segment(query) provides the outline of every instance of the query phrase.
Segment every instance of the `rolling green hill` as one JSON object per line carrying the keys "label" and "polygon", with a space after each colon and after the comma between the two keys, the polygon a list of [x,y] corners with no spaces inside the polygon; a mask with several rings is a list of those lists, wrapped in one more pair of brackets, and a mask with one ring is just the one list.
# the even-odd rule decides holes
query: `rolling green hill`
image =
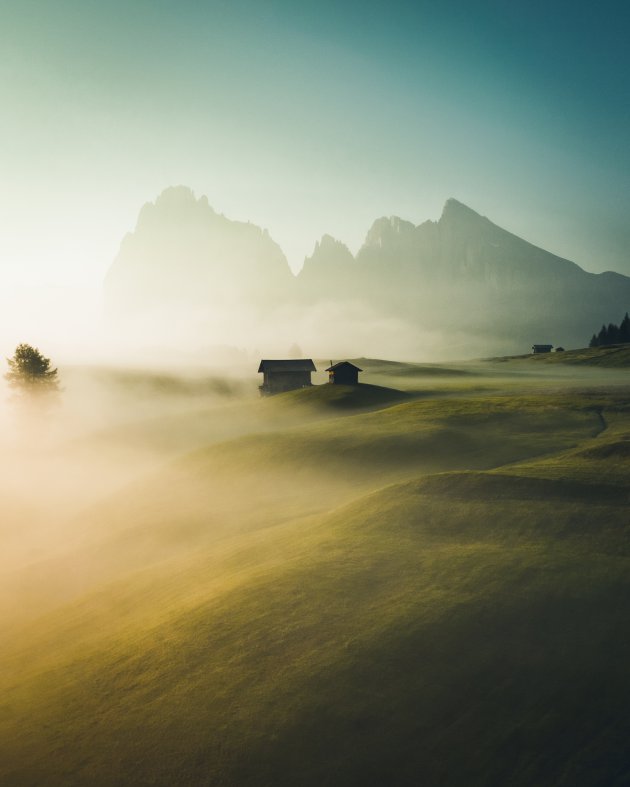
{"label": "rolling green hill", "polygon": [[361,383],[357,385],[315,385],[309,388],[292,391],[270,400],[274,405],[285,408],[298,405],[302,410],[306,407],[322,410],[326,409],[337,410],[361,410],[376,409],[405,400],[410,396],[406,393],[389,387]]}
{"label": "rolling green hill", "polygon": [[587,348],[558,352],[539,354],[528,356],[535,363],[551,364],[563,363],[568,364],[578,364],[616,368],[630,368],[630,345],[625,344],[600,347]]}
{"label": "rolling green hill", "polygon": [[[3,579],[3,598],[26,601],[24,614],[6,615],[0,649],[0,783],[10,785],[156,784],[279,785],[622,785],[630,780],[630,759],[627,755],[630,639],[627,515],[630,450],[630,411],[623,391],[525,393],[521,395],[401,400],[367,412],[325,400],[329,390],[296,392],[261,406],[291,408],[285,427],[217,443],[183,456],[63,525],[64,540],[56,551]],[[320,407],[339,416],[296,422],[294,412]]]}

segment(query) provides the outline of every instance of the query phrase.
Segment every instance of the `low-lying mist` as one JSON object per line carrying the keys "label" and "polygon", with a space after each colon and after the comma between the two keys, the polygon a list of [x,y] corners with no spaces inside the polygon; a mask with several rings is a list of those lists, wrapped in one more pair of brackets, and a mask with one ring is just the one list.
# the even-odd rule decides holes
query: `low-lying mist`
{"label": "low-lying mist", "polygon": [[[74,784],[143,781],[161,784],[218,782],[258,784],[260,756],[280,757],[266,782],[301,783],[303,757],[286,765],[296,741],[307,748],[334,723],[340,764],[347,760],[348,719],[377,718],[373,748],[386,763],[403,730],[415,752],[418,708],[426,708],[425,685],[433,698],[423,729],[454,699],[459,719],[461,691],[444,691],[456,669],[465,669],[460,686],[476,689],[480,669],[460,657],[463,650],[491,660],[489,687],[507,655],[548,651],[549,631],[565,623],[568,598],[574,599],[575,643],[582,643],[593,557],[603,529],[605,563],[594,562],[606,593],[592,620],[619,608],[614,572],[627,576],[618,556],[624,547],[627,493],[627,370],[573,366],[557,357],[454,364],[423,364],[359,357],[361,386],[325,385],[327,359],[315,358],[314,385],[267,398],[258,395],[258,359],[223,365],[59,365],[60,392],[28,405],[16,392],[0,391],[0,693],[0,783]],[[547,618],[550,582],[568,582],[569,596],[557,596],[558,616]],[[607,653],[619,630],[616,614],[592,653]],[[392,718],[405,720],[383,743],[381,721]],[[542,599],[541,615],[530,619],[533,591]],[[419,660],[422,648],[439,640],[443,630],[446,641]],[[566,665],[566,641],[561,632],[558,664]],[[510,632],[529,620],[516,644]],[[509,610],[497,622],[496,610],[507,601]],[[532,683],[527,677],[522,688],[529,702]],[[356,768],[348,782],[365,783]],[[411,647],[404,643],[409,630],[417,631]],[[308,757],[321,761],[319,743]],[[408,675],[417,683],[410,701]],[[556,672],[549,686],[555,703]]]}
{"label": "low-lying mist", "polygon": [[[546,423],[497,413],[497,423],[508,417],[517,437],[487,434],[474,405],[469,417],[430,402],[520,390],[527,380],[520,369],[511,376],[502,365],[428,366],[362,359],[365,381],[400,389],[366,386],[351,396],[339,398],[333,386],[321,385],[283,397],[260,398],[254,366],[233,367],[229,375],[217,370],[153,370],[128,367],[60,366],[61,392],[51,399],[28,404],[2,391],[0,455],[0,526],[2,530],[2,615],[12,626],[50,606],[160,561],[195,559],[214,543],[249,530],[260,531],[327,511],[379,486],[424,472],[455,468],[491,466],[493,462],[537,451],[538,442],[561,439],[545,434]],[[528,374],[532,390],[549,385],[539,366]],[[324,363],[319,363],[313,382],[325,382]],[[584,385],[590,378],[574,374],[575,385]]]}
{"label": "low-lying mist", "polygon": [[5,567],[27,562],[53,551],[63,550],[73,533],[72,517],[89,506],[97,506],[116,490],[165,463],[178,453],[217,439],[224,439],[251,427],[233,414],[226,418],[224,414],[239,400],[255,397],[255,387],[242,379],[140,370],[74,366],[60,368],[61,391],[58,395],[39,396],[34,402],[3,387],[0,391],[0,508],[3,548],[0,560]]}

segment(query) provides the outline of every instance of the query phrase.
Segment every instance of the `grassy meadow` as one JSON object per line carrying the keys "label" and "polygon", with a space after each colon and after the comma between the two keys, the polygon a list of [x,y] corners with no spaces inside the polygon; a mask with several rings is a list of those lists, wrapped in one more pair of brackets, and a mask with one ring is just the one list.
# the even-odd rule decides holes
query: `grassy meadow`
{"label": "grassy meadow", "polygon": [[358,389],[323,385],[260,400],[254,379],[87,369],[67,370],[63,405],[33,421],[6,412],[2,449],[6,469],[0,483],[0,785],[475,785],[528,787],[630,784],[630,526],[630,361],[604,348],[542,357],[497,359],[446,366],[359,359],[363,383]]}

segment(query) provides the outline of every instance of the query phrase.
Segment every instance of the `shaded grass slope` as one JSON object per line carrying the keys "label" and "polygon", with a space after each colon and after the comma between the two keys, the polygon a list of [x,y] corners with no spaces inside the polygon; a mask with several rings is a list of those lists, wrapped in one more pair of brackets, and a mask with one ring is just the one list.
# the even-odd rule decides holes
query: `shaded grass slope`
{"label": "shaded grass slope", "polygon": [[[414,402],[261,437],[244,438],[189,456],[178,464],[169,498],[164,477],[128,493],[137,500],[117,501],[104,516],[131,549],[138,527],[188,532],[189,548],[163,552],[159,561],[134,563],[20,630],[0,647],[0,780],[3,784],[414,785],[622,785],[630,780],[629,733],[630,582],[627,514],[629,472],[599,448],[624,441],[630,430],[625,411],[578,397],[524,397],[520,399]],[[217,489],[227,485],[233,473],[233,502],[251,495],[232,525],[213,535],[203,527],[217,512]],[[343,465],[325,461],[344,446],[347,472],[332,505],[307,507],[317,478],[328,488]],[[250,528],[235,526],[249,510]]]}
{"label": "shaded grass slope", "polygon": [[[138,577],[108,590],[122,619],[113,631],[100,594],[85,598],[34,634],[41,658],[19,683],[3,686],[1,773],[7,784],[407,784],[562,785],[620,783],[630,774],[625,748],[630,681],[627,676],[630,588],[625,510],[596,496],[589,505],[561,492],[552,502],[512,497],[513,479],[496,477],[506,485],[501,495],[483,495],[488,473],[396,485],[298,529],[286,525],[269,534],[254,565],[241,555],[239,575],[217,586],[212,556],[185,567],[194,596],[181,598],[181,583],[171,579],[170,595],[153,594]],[[104,628],[70,650],[66,642],[76,629],[104,622]],[[441,493],[461,480],[468,495],[449,501]]]}
{"label": "shaded grass slope", "polygon": [[557,353],[539,354],[528,356],[534,363],[553,364],[575,364],[591,366],[599,366],[613,368],[630,368],[630,344],[620,344],[610,346],[578,349]]}
{"label": "shaded grass slope", "polygon": [[[573,399],[535,396],[455,399],[444,401],[411,401],[382,410],[314,422],[281,431],[250,435],[194,452],[70,522],[54,554],[0,578],[0,607],[6,619],[19,620],[60,602],[77,596],[99,583],[119,577],[130,571],[178,557],[240,534],[262,531],[283,522],[324,513],[376,488],[427,473],[446,470],[485,469],[571,447],[602,430],[598,406]],[[308,390],[296,392],[298,401],[309,401]]]}
{"label": "shaded grass slope", "polygon": [[296,406],[323,409],[327,408],[344,411],[378,409],[409,398],[409,394],[392,388],[364,383],[356,385],[336,385],[326,384],[313,386],[279,395],[272,400],[276,406],[285,407]]}

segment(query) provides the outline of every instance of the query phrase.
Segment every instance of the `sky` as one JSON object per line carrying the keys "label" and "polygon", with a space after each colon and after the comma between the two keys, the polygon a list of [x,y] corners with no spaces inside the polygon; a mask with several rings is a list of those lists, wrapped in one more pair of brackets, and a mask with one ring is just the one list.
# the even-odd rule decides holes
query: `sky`
{"label": "sky", "polygon": [[140,208],[170,185],[188,185],[222,214],[267,228],[296,271],[324,232],[336,236],[356,252],[375,218],[394,214],[416,223],[438,218],[446,198],[455,197],[501,226],[592,271],[615,270],[630,275],[630,46],[630,6],[623,2],[508,2],[504,0],[405,2],[203,0],[0,0],[0,310],[27,297],[30,320],[51,303],[64,303],[69,293],[87,312],[96,308],[102,280],[126,232],[132,231]]}

